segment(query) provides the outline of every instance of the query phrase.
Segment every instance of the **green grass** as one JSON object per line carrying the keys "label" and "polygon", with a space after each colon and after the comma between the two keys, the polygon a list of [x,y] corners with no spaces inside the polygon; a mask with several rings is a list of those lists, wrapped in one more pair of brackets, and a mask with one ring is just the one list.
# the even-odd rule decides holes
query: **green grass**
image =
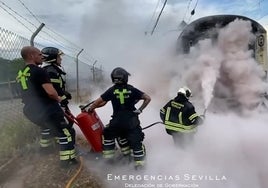
{"label": "green grass", "polygon": [[1,127],[0,136],[0,165],[13,156],[18,154],[23,150],[27,150],[28,147],[28,149],[37,143],[38,143],[39,137],[39,127],[22,118],[22,119],[13,122],[9,124],[7,124]]}

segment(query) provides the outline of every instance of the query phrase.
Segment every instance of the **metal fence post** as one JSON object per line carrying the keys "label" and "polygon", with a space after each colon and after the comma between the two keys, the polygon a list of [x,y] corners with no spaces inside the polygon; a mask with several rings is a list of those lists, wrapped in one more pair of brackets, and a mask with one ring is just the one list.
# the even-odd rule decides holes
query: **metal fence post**
{"label": "metal fence post", "polygon": [[97,60],[95,60],[92,67],[93,79],[94,84],[96,79],[95,70],[95,65],[97,62]]}
{"label": "metal fence post", "polygon": [[33,46],[34,46],[34,39],[41,30],[45,25],[46,24],[42,23],[41,24],[37,29],[32,35],[30,41],[30,45]]}
{"label": "metal fence post", "polygon": [[84,49],[81,49],[76,56],[76,101],[78,104],[79,100],[79,94],[80,96],[79,91],[79,76],[78,65],[79,61],[78,57],[82,52]]}

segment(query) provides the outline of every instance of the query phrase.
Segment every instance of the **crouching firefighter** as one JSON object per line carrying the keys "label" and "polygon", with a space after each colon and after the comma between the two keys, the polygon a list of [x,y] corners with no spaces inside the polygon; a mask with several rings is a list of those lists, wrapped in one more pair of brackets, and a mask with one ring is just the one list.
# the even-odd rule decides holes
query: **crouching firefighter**
{"label": "crouching firefighter", "polygon": [[174,99],[170,100],[164,107],[160,109],[160,117],[164,123],[167,134],[171,135],[176,146],[183,148],[191,143],[194,135],[197,130],[197,126],[203,123],[203,117],[198,115],[195,110],[195,108],[191,102],[190,103],[189,98],[192,94],[191,95],[191,90],[187,87],[183,87],[178,90],[177,95]]}
{"label": "crouching firefighter", "polygon": [[[119,142],[123,142],[120,145],[123,146],[127,149],[126,145],[123,145],[128,143],[130,148],[132,151],[135,164],[135,169],[142,168],[145,164],[145,147],[142,142],[144,138],[144,134],[142,131],[138,115],[140,114],[149,103],[151,99],[148,95],[133,86],[128,84],[128,77],[130,74],[124,69],[120,67],[116,67],[111,73],[111,78],[114,85],[107,90],[89,107],[88,111],[89,113],[96,108],[103,106],[109,101],[111,101],[113,109],[113,114],[108,126],[104,129],[103,134],[103,157],[106,159],[110,159],[114,157],[115,151],[115,139],[120,137]],[[136,110],[135,104],[140,100],[144,100],[140,107]]]}
{"label": "crouching firefighter", "polygon": [[43,58],[42,54],[39,49],[31,46],[24,46],[21,51],[21,55],[24,60],[26,65],[23,70],[19,71],[17,78],[17,81],[21,84],[22,102],[24,103],[23,112],[26,117],[35,124],[41,128],[41,137],[40,141],[41,151],[47,151],[51,147],[55,136],[59,139],[59,146],[60,163],[62,167],[67,167],[74,164],[77,164],[75,150],[74,145],[72,139],[70,126],[66,122],[64,118],[64,113],[62,109],[59,104],[62,100],[60,96],[58,96],[57,92],[51,83],[48,73],[37,65],[41,65]]}
{"label": "crouching firefighter", "polygon": [[[66,91],[66,83],[64,77],[65,79],[66,72],[63,70],[62,65],[62,60],[61,55],[65,54],[60,50],[56,48],[52,47],[46,47],[41,50],[41,51],[44,57],[43,60],[42,68],[46,69],[49,75],[51,83],[52,83],[58,94],[61,98],[61,100],[60,104],[66,114],[70,115],[70,110],[68,106],[69,102],[72,98],[71,94],[70,93]],[[73,121],[66,118],[66,119],[70,126],[70,132],[72,136],[72,140],[74,143],[72,144],[75,144],[75,137],[76,135],[75,130],[73,127]]]}

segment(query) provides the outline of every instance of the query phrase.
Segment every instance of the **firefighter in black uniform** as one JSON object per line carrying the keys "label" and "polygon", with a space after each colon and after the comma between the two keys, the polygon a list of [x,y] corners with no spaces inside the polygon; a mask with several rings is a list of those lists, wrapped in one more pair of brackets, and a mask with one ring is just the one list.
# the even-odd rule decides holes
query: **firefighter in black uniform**
{"label": "firefighter in black uniform", "polygon": [[[110,159],[114,157],[115,151],[115,138],[121,137],[126,138],[132,151],[136,169],[144,167],[145,161],[145,148],[142,142],[144,138],[144,134],[140,126],[140,122],[138,116],[143,110],[147,106],[151,99],[148,95],[136,88],[128,84],[128,76],[130,75],[124,68],[118,67],[112,71],[111,76],[112,82],[115,84],[107,90],[89,107],[88,111],[89,113],[96,108],[103,106],[109,101],[111,101],[113,108],[113,114],[108,127],[105,128],[103,132],[103,157],[106,159]],[[135,104],[140,100],[144,100],[140,107],[136,110]]]}
{"label": "firefighter in black uniform", "polygon": [[[45,150],[48,149],[51,144],[52,138],[50,137],[54,136],[59,139],[59,151],[61,166],[66,167],[77,163],[74,145],[73,146],[72,137],[70,133],[70,126],[66,122],[64,118],[64,113],[59,104],[62,100],[60,96],[58,96],[57,92],[51,83],[48,73],[43,69],[38,66],[42,63],[43,59],[42,53],[37,48],[29,46],[24,46],[21,51],[21,55],[24,60],[26,65],[24,69],[19,72],[17,78],[18,82],[20,82],[22,90],[22,102],[24,103],[23,112],[26,117],[31,121],[40,127],[42,131],[40,143],[41,145],[41,149]],[[44,135],[45,131],[53,134],[45,134]]]}
{"label": "firefighter in black uniform", "polygon": [[[61,102],[60,104],[63,109],[67,114],[72,115],[68,106],[69,102],[72,98],[71,94],[70,93],[66,91],[66,83],[64,78],[65,78],[66,73],[63,69],[61,65],[61,61],[62,61],[61,55],[63,55],[63,52],[57,48],[53,47],[46,47],[41,50],[41,51],[44,57],[44,59],[43,63],[41,67],[45,69],[48,73],[50,78],[51,83],[52,83],[58,94],[61,98]],[[72,128],[70,128],[70,132],[72,136],[72,139],[75,145],[75,134],[76,136],[75,129],[71,126],[73,126],[73,121],[69,120],[67,119],[69,118],[66,119]]]}
{"label": "firefighter in black uniform", "polygon": [[191,95],[191,90],[187,87],[183,87],[179,89],[176,97],[168,102],[164,107],[160,109],[160,117],[165,125],[166,132],[173,137],[174,142],[176,146],[178,146],[182,148],[185,148],[185,146],[190,144],[194,134],[197,130],[197,125],[199,125],[203,123],[203,115],[200,116],[196,113],[195,108],[191,102],[190,103],[189,98]]}

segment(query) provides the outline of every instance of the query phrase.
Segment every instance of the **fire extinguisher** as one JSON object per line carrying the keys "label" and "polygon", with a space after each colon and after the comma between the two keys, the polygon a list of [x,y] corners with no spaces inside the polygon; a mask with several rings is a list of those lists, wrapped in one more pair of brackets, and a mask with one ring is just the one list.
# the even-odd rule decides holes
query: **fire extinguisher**
{"label": "fire extinguisher", "polygon": [[82,112],[75,117],[70,111],[71,110],[65,111],[65,114],[66,118],[72,121],[79,126],[79,127],[83,134],[86,138],[91,147],[94,152],[102,152],[102,135],[104,127],[102,122],[97,114],[95,110],[94,110],[90,113],[85,112],[85,108],[91,104],[92,102],[84,106],[79,106]]}
{"label": "fire extinguisher", "polygon": [[102,134],[104,127],[102,122],[94,109],[91,113],[83,112],[83,111],[75,118],[78,123],[78,125],[84,135],[91,146],[93,151],[96,152],[102,152]]}

